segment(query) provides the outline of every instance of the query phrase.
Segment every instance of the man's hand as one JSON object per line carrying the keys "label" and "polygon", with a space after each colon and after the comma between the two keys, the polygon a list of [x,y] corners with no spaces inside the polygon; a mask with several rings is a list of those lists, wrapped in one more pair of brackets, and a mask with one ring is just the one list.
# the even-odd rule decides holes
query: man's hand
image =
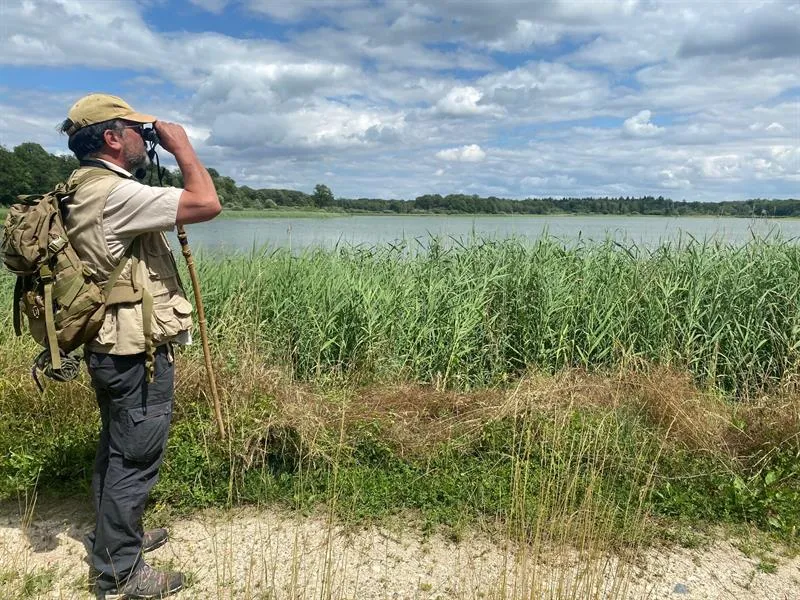
{"label": "man's hand", "polygon": [[178,124],[159,120],[152,123],[158,135],[160,145],[171,154],[176,155],[184,150],[191,149],[192,147],[184,128]]}
{"label": "man's hand", "polygon": [[153,125],[159,137],[159,143],[167,151],[174,155],[184,179],[184,188],[179,200],[176,224],[181,225],[206,221],[215,217],[222,209],[212,180],[207,170],[202,164],[193,148],[183,127],[178,124],[162,121],[155,121]]}

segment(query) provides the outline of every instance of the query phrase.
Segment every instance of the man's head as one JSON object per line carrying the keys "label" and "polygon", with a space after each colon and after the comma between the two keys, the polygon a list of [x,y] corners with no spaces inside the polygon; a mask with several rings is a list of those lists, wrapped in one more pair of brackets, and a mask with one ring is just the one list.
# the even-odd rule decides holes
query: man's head
{"label": "man's head", "polygon": [[141,125],[156,121],[155,117],[137,112],[121,98],[105,94],[90,94],[79,99],[71,108],[66,119],[58,128],[69,136],[69,147],[79,160],[95,157],[111,160],[131,172],[147,166],[148,160],[140,130]]}

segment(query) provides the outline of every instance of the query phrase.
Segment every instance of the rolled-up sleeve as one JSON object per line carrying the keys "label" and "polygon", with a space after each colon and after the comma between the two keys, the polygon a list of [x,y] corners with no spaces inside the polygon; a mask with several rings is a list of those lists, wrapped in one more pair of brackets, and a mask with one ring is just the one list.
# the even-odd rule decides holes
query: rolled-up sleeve
{"label": "rolled-up sleeve", "polygon": [[124,180],[110,192],[103,213],[103,226],[109,250],[113,256],[120,257],[135,237],[143,233],[152,232],[164,232],[173,230],[176,224],[178,205],[182,189],[173,187],[154,187],[145,185],[133,180]]}

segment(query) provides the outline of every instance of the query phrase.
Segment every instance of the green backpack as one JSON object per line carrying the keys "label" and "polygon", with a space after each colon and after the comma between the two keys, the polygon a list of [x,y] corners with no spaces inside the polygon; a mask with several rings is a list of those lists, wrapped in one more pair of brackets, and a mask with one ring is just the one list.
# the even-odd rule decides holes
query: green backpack
{"label": "green backpack", "polygon": [[102,288],[94,281],[92,271],[84,264],[71,245],[66,233],[61,210],[62,201],[73,194],[77,186],[59,183],[54,190],[42,195],[18,196],[18,203],[11,206],[6,218],[0,243],[0,257],[7,268],[17,276],[14,292],[14,328],[17,336],[22,335],[21,316],[26,316],[31,336],[49,352],[50,368],[58,378],[65,355],[93,339],[103,324],[109,294],[133,250],[134,243],[109,277],[109,281]]}

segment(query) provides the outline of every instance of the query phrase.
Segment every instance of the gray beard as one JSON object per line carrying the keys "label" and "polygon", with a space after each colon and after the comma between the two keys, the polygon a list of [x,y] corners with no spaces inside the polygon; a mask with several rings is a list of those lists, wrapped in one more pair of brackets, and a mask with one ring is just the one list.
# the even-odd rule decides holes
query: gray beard
{"label": "gray beard", "polygon": [[134,174],[138,177],[141,173],[142,178],[147,167],[150,163],[150,160],[146,152],[143,150],[140,152],[124,152],[124,158],[127,166],[126,170]]}

